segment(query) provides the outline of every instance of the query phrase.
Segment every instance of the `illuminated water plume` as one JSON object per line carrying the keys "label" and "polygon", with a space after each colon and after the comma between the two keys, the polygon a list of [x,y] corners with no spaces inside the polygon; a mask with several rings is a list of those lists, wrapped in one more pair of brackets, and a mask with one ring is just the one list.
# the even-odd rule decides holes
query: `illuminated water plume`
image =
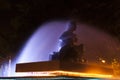
{"label": "illuminated water plume", "polygon": [[[39,61],[48,61],[49,59],[49,54],[51,54],[55,51],[58,51],[59,47],[59,40],[58,40],[60,36],[66,29],[66,22],[68,21],[53,21],[45,23],[39,28],[38,28],[28,40],[24,46],[21,51],[21,53],[19,53],[18,60],[14,62],[13,63],[11,66],[12,73],[15,73],[15,64],[18,63],[36,62]],[[85,52],[83,56],[87,61],[88,62],[94,62],[99,64],[100,62],[98,60],[99,56],[100,57],[106,61],[107,64],[111,59],[115,58],[119,58],[120,48],[120,44],[118,40],[112,37],[104,32],[89,26],[84,24],[78,23],[77,24],[77,28],[76,32],[78,39],[78,44],[83,43],[85,47]],[[13,74],[10,75],[14,76]],[[5,71],[7,71],[6,69]],[[97,61],[99,62],[96,62]]]}

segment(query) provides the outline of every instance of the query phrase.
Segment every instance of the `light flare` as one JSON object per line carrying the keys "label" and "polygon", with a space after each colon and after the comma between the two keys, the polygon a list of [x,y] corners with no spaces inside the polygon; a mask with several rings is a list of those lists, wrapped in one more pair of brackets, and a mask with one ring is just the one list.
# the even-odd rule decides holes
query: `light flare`
{"label": "light flare", "polygon": [[[88,73],[74,72],[67,71],[63,71],[57,70],[59,71],[48,71],[44,72],[46,71],[42,72],[30,72],[27,74],[26,72],[27,76],[67,76],[80,77],[88,77],[101,78],[113,78],[113,76],[112,75],[102,74]],[[22,74],[24,74],[23,72]]]}

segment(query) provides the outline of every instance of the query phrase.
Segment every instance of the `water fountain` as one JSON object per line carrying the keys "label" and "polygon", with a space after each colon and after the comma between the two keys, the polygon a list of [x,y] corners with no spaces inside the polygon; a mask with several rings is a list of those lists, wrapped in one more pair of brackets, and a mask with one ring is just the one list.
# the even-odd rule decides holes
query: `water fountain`
{"label": "water fountain", "polygon": [[[51,22],[44,23],[41,27],[37,29],[29,39],[22,49],[21,52],[18,57],[16,61],[12,63],[15,64],[13,65],[11,67],[14,74],[15,70],[15,65],[17,63],[24,63],[33,62],[44,61],[48,61],[49,59],[49,54],[52,54],[55,50],[55,52],[58,51],[59,47],[58,45],[60,35],[66,30],[66,25],[67,21],[49,21]],[[118,40],[112,37],[106,33],[102,31],[89,26],[84,24],[78,23],[77,24],[77,29],[75,33],[77,34],[78,42],[77,44],[83,43],[85,46],[85,55],[84,53],[83,57],[88,60],[86,61],[89,63],[97,63],[95,61],[98,61],[97,64],[98,63],[102,64],[97,60],[100,58],[102,58],[106,60],[106,63],[110,63],[108,62],[112,60],[111,59],[115,57],[119,58],[120,48],[120,44]],[[10,75],[13,76],[15,75]],[[90,55],[91,54],[93,55]]]}

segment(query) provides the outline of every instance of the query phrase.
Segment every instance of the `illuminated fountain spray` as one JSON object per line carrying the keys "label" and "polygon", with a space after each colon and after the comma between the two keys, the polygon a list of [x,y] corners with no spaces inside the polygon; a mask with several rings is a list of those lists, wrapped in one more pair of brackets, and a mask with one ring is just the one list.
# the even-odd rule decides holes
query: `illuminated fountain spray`
{"label": "illuminated fountain spray", "polygon": [[[4,73],[0,75],[4,76],[8,76],[9,73],[9,75],[11,74],[11,76],[14,76],[15,74],[14,75],[15,71],[15,67],[16,63],[22,63],[33,62],[44,61],[48,61],[49,59],[49,54],[51,54],[55,51],[58,51],[59,46],[60,48],[59,44],[59,40],[58,40],[60,35],[64,32],[65,29],[66,31],[66,21],[53,21],[51,22],[45,23],[38,28],[28,40],[27,42],[22,49],[18,56],[16,61],[15,61],[10,64],[7,63],[3,65],[5,67],[4,70],[2,70],[2,73]],[[5,68],[7,67],[11,65],[12,69],[9,67],[10,68]],[[11,73],[9,72],[7,71],[9,70],[13,70],[12,71]]]}
{"label": "illuminated fountain spray", "polygon": [[51,54],[54,52],[52,51],[57,51],[59,46],[58,45],[59,37],[63,31],[64,31],[66,26],[64,25],[66,25],[65,22],[54,22],[50,23],[47,23],[43,25],[36,31],[28,41],[24,48],[23,49],[19,57],[18,62],[19,63],[33,62],[42,61],[48,61],[49,59],[49,54]]}
{"label": "illuminated fountain spray", "polygon": [[[53,21],[46,23],[42,25],[41,26],[41,27],[37,29],[29,39],[23,48],[22,49],[20,54],[19,52],[19,55],[16,61],[12,63],[11,64],[12,69],[10,69],[12,74],[11,75],[11,76],[15,76],[15,67],[16,63],[24,63],[33,62],[44,61],[48,61],[49,59],[49,54],[53,54],[53,52],[55,52],[59,51],[60,46],[58,46],[59,44],[59,38],[61,35],[66,29],[66,25],[67,21]],[[120,44],[117,39],[115,39],[109,35],[103,32],[92,27],[88,26],[84,24],[77,23],[77,30],[74,32],[77,34],[78,42],[77,44],[83,43],[85,46],[85,54],[82,56],[84,57],[89,61],[87,62],[96,61],[97,61],[98,57],[98,56],[102,56],[106,62],[107,64],[107,59],[110,58],[114,57],[112,56],[114,55],[119,57],[120,49]]]}

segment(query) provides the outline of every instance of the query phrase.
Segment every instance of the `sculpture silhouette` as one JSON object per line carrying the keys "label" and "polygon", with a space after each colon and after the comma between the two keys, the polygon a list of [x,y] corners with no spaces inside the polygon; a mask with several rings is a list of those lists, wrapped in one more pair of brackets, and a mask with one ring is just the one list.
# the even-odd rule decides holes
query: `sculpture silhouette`
{"label": "sculpture silhouette", "polygon": [[52,56],[51,60],[58,60],[62,61],[77,62],[81,62],[81,58],[83,54],[83,44],[79,45],[76,45],[77,41],[77,38],[75,33],[74,32],[76,29],[76,25],[74,21],[70,21],[68,24],[68,29],[61,35],[59,39],[60,39],[61,43],[61,48],[59,52],[54,52]]}

